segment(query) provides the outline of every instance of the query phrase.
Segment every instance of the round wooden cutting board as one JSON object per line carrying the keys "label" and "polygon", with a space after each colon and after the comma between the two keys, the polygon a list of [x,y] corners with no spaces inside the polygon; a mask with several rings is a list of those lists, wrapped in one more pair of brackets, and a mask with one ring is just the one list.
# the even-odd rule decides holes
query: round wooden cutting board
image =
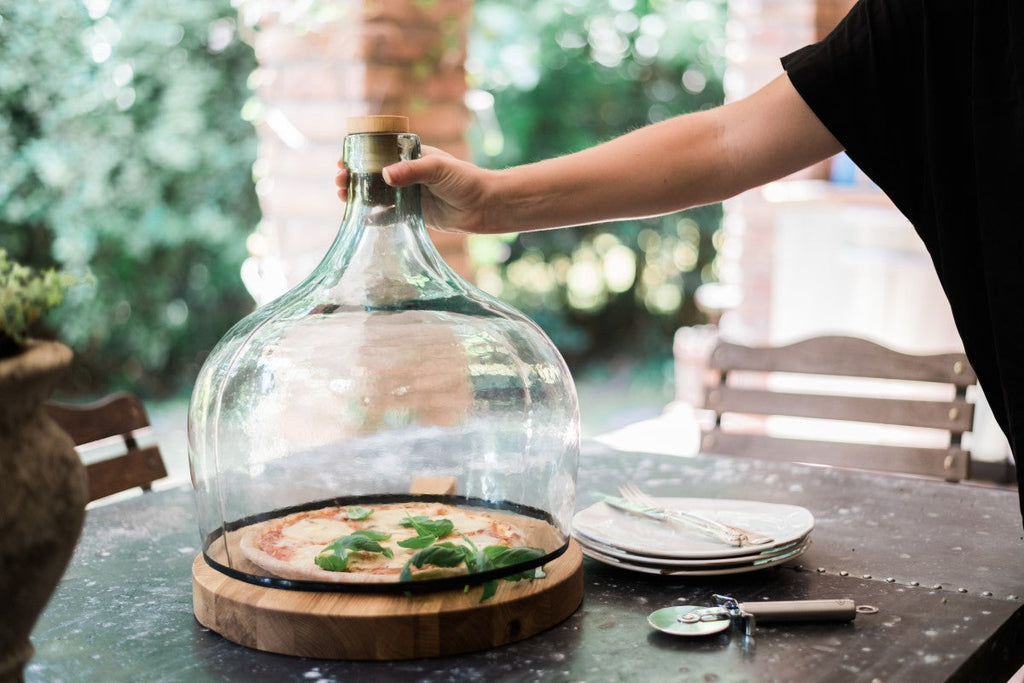
{"label": "round wooden cutting board", "polygon": [[263,587],[234,579],[210,567],[199,554],[192,565],[194,616],[204,626],[241,645],[265,651],[298,656],[328,659],[393,660],[450,655],[491,648],[527,638],[551,627],[570,616],[583,601],[582,551],[574,540],[563,555],[544,566],[545,579],[514,582],[500,581],[496,595],[480,603],[481,587],[413,595],[306,592]]}

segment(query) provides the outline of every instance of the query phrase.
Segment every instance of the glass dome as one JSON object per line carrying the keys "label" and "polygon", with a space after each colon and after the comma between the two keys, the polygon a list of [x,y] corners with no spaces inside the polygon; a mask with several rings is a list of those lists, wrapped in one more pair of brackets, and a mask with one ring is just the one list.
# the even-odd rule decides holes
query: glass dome
{"label": "glass dome", "polygon": [[393,189],[382,180],[383,166],[420,155],[420,144],[401,116],[351,119],[343,155],[349,174],[348,201],[339,234],[320,265],[298,286],[236,324],[213,350],[199,374],[189,408],[189,456],[204,556],[209,565],[235,578],[261,585],[307,590],[396,591],[427,590],[542,576],[541,566],[564,552],[569,540],[579,449],[578,401],[570,373],[554,345],[531,320],[466,282],[445,264],[429,240],[421,215],[419,187]]}

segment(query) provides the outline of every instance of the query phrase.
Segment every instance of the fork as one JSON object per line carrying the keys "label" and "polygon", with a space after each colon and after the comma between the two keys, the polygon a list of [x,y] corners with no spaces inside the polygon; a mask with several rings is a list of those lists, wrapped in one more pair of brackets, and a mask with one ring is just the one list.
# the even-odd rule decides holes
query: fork
{"label": "fork", "polygon": [[619,491],[624,499],[668,514],[672,521],[683,523],[720,538],[724,536],[732,540],[737,546],[752,545],[764,545],[772,542],[774,538],[742,528],[722,523],[691,512],[672,508],[667,508],[647,494],[631,481],[619,487]]}

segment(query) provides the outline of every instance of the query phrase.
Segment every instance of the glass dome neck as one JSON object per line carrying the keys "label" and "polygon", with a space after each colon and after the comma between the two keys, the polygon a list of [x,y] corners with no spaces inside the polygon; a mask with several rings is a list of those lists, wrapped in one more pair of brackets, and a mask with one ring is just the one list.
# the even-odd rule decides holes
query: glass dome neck
{"label": "glass dome neck", "polygon": [[401,161],[419,158],[421,153],[420,139],[413,133],[360,133],[346,136],[344,141],[343,162],[346,169],[352,174],[380,174],[386,166]]}
{"label": "glass dome neck", "polygon": [[419,185],[394,189],[384,181],[382,171],[387,165],[420,157],[420,142],[416,135],[405,133],[364,133],[345,137],[343,159],[349,174],[346,210],[338,236],[318,271],[326,276],[336,297],[364,298],[367,305],[393,306],[402,301],[450,296],[459,291],[458,278],[445,263],[428,236],[421,214]]}
{"label": "glass dome neck", "polygon": [[380,220],[396,213],[419,218],[420,210],[418,185],[402,188],[393,188],[384,181],[382,171],[386,166],[401,161],[419,158],[421,150],[419,138],[415,135],[406,133],[366,133],[347,136],[344,141],[343,160],[349,175],[346,220],[352,211],[363,212],[371,224],[385,225],[390,223]]}
{"label": "glass dome neck", "polygon": [[418,186],[395,188],[385,182],[380,172],[372,173],[350,173],[347,191],[348,198],[342,229],[366,228],[391,229],[398,227],[418,233],[422,233],[426,240],[425,227],[420,216],[420,199]]}

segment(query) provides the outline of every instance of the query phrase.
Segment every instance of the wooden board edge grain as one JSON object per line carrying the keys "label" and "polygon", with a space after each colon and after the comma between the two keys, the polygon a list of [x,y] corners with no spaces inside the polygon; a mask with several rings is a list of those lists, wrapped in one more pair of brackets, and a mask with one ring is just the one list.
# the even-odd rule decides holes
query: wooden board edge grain
{"label": "wooden board edge grain", "polygon": [[487,601],[479,603],[480,587],[410,596],[398,595],[292,591],[258,586],[234,579],[208,566],[200,553],[192,563],[194,616],[201,625],[240,645],[269,652],[322,659],[395,660],[453,655],[500,646],[533,636],[563,621],[576,611],[583,599],[582,551],[573,540],[564,554],[545,566],[546,577],[530,582],[500,582],[497,593]]}

